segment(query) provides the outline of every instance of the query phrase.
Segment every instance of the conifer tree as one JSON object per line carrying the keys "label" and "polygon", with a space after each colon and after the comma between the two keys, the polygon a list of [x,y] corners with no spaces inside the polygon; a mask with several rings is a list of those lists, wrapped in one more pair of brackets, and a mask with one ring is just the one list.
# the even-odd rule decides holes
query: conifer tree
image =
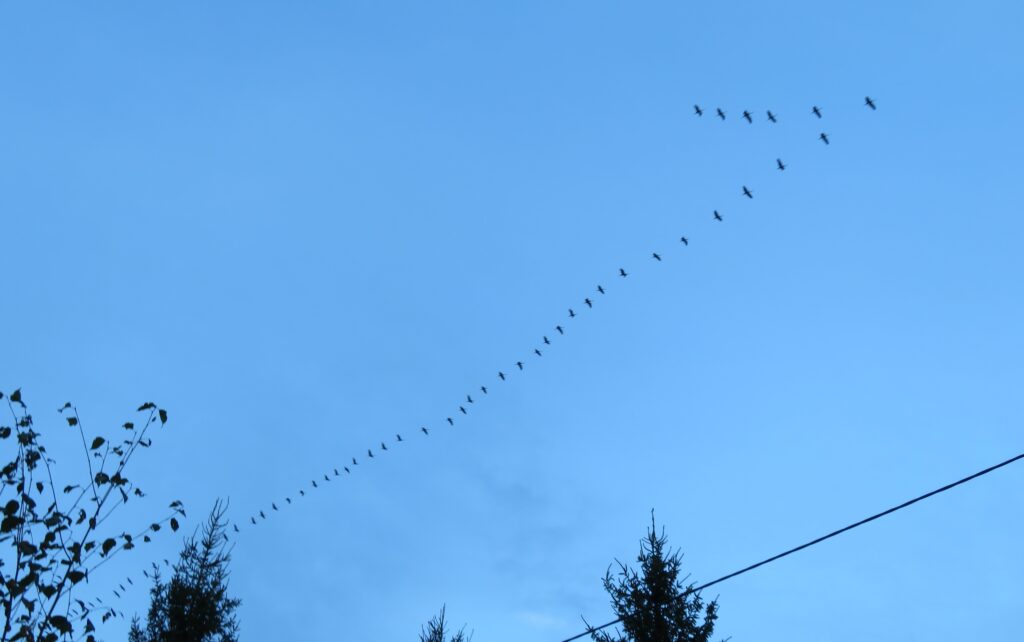
{"label": "conifer tree", "polygon": [[227,522],[224,518],[226,507],[217,501],[199,536],[187,538],[169,581],[163,581],[155,564],[151,592],[151,603],[144,629],[136,616],[129,633],[129,642],[238,642],[238,624],[235,612],[241,601],[227,596],[230,555],[226,548],[225,530]]}
{"label": "conifer tree", "polygon": [[[446,642],[446,634],[449,632],[446,629],[447,623],[445,619],[445,606],[443,605],[440,611],[439,615],[433,617],[425,626],[421,628],[420,638],[420,642]],[[460,629],[459,631],[451,635],[447,642],[471,642],[472,636],[466,636],[464,629]]]}
{"label": "conifer tree", "polygon": [[718,612],[717,600],[705,604],[699,595],[691,592],[692,586],[683,586],[684,578],[680,578],[682,553],[668,549],[664,530],[658,535],[652,510],[652,522],[637,559],[640,566],[639,572],[616,560],[619,570],[613,577],[610,566],[603,580],[605,590],[609,593],[614,611],[621,620],[619,629],[613,633],[606,631],[592,631],[591,636],[598,642],[710,642]]}

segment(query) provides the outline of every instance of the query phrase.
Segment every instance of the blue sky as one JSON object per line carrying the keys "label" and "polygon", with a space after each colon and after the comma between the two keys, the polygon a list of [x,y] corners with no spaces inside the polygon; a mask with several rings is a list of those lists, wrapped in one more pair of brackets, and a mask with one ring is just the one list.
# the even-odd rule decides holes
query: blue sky
{"label": "blue sky", "polygon": [[[409,640],[442,604],[482,642],[557,640],[612,615],[599,580],[612,559],[633,559],[653,507],[696,582],[708,580],[1020,452],[1024,364],[1024,230],[1019,207],[1022,94],[1019,2],[868,3],[850,3],[231,3],[7,3],[0,7],[0,260],[5,286],[0,390],[22,387],[51,450],[72,473],[80,461],[53,408],[70,399],[78,405],[88,432],[109,432],[149,398],[170,410],[171,421],[134,472],[152,500],[122,513],[127,527],[181,498],[194,524],[217,497],[230,497],[232,515],[244,521],[356,455],[359,474],[333,482],[236,539],[232,580],[245,640]],[[1012,639],[1023,623],[1020,492],[1024,471],[1019,465],[718,587],[721,636],[737,640],[901,640]],[[179,547],[168,537],[109,564],[88,588],[99,595]],[[408,441],[367,463],[364,452],[397,433]],[[117,608],[143,614],[148,598],[136,589]],[[727,110],[727,121],[693,115],[692,104]],[[125,621],[102,630],[107,640],[124,639]],[[477,400],[465,418],[456,410],[468,392]]]}

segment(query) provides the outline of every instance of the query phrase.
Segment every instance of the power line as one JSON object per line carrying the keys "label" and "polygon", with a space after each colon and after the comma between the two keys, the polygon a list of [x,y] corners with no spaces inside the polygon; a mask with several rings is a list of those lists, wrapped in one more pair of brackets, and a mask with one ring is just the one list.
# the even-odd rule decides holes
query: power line
{"label": "power line", "polygon": [[[973,480],[1024,458],[1024,452],[1009,459],[898,505],[793,548],[699,586],[688,589],[674,598],[678,600],[686,596],[745,573],[822,542],[843,533],[895,512],[918,502],[949,490],[955,487]],[[566,639],[561,642],[571,642],[593,633],[621,622],[622,617],[605,624],[595,627],[591,627],[586,631]]]}

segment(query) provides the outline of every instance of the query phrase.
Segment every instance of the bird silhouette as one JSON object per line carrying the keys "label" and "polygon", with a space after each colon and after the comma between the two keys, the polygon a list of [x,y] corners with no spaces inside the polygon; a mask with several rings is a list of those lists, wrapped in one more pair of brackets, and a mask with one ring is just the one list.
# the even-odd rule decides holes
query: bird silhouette
{"label": "bird silhouette", "polygon": [[605,293],[605,291],[601,285],[599,285],[597,286],[597,290],[600,294],[604,295]]}
{"label": "bird silhouette", "polygon": [[452,426],[454,425],[454,422],[452,418],[451,417],[447,417],[446,419],[448,423]]}
{"label": "bird silhouette", "polygon": [[421,431],[426,435],[429,435],[429,430],[425,427],[421,427]]}
{"label": "bird silhouette", "polygon": [[812,107],[812,111],[819,119],[823,117],[822,116],[820,109],[816,106]]}
{"label": "bird silhouette", "polygon": [[288,504],[292,504],[292,501],[290,497],[286,497],[286,501]]}
{"label": "bird silhouette", "polygon": [[239,528],[238,528],[237,524],[233,524],[234,530],[236,533],[240,532]]}
{"label": "bird silhouette", "polygon": [[315,480],[311,480],[311,483],[314,488],[319,488],[316,481]]}
{"label": "bird silhouette", "polygon": [[398,442],[402,442],[403,440],[401,436],[401,435],[396,433],[396,441]]}
{"label": "bird silhouette", "polygon": [[575,318],[576,315],[573,309],[570,308],[569,311],[569,317],[571,318]]}
{"label": "bird silhouette", "polygon": [[474,403],[474,402],[471,396],[467,394],[467,402],[471,404]]}
{"label": "bird silhouette", "polygon": [[562,327],[559,325],[554,328],[559,332],[560,335],[564,335],[564,331]]}
{"label": "bird silhouette", "polygon": [[774,123],[778,123],[775,116],[769,109],[767,112],[767,116],[770,122]]}
{"label": "bird silhouette", "polygon": [[459,411],[466,416],[467,412],[463,406],[459,406]]}
{"label": "bird silhouette", "polygon": [[501,380],[504,381],[506,378],[503,372],[499,371],[498,375]]}
{"label": "bird silhouette", "polygon": [[349,468],[347,467],[343,467],[343,469],[347,474],[351,474],[351,472]]}
{"label": "bird silhouette", "polygon": [[752,195],[751,191],[745,186],[743,186],[742,191],[743,189],[743,194],[747,197],[751,199],[753,198]]}
{"label": "bird silhouette", "polygon": [[521,370],[523,370],[523,364],[521,361],[517,361],[516,363],[517,367]]}
{"label": "bird silhouette", "polygon": [[681,236],[680,238],[680,242],[687,246],[688,246],[688,238],[684,236]]}
{"label": "bird silhouette", "polygon": [[777,157],[777,164],[778,170],[782,171],[786,169],[786,165],[779,159]]}
{"label": "bird silhouette", "polygon": [[358,465],[356,458],[353,457],[352,460],[352,464],[353,466]]}
{"label": "bird silhouette", "polygon": [[481,390],[484,395],[488,394],[488,390],[487,390],[486,386],[481,386],[480,390]]}
{"label": "bird silhouette", "polygon": [[695,104],[694,107],[695,113],[698,117],[703,115],[703,111],[700,106]]}
{"label": "bird silhouette", "polygon": [[714,212],[714,219],[718,221],[722,221],[723,219],[722,217],[716,209]]}
{"label": "bird silhouette", "polygon": [[261,510],[259,513],[262,519],[266,519],[266,517],[265,513]]}
{"label": "bird silhouette", "polygon": [[367,452],[370,458],[374,458],[374,456],[371,450],[369,448]]}
{"label": "bird silhouette", "polygon": [[652,258],[660,262],[662,259],[660,255],[656,253],[652,253]]}
{"label": "bird silhouette", "polygon": [[748,111],[744,110],[743,115],[743,116],[748,122],[748,123],[752,124],[752,119],[751,115]]}
{"label": "bird silhouette", "polygon": [[721,120],[725,120],[726,116],[722,109],[718,108],[716,108],[717,115],[719,116]]}
{"label": "bird silhouette", "polygon": [[546,345],[550,345],[551,343],[547,336],[543,336],[543,343]]}
{"label": "bird silhouette", "polygon": [[331,481],[327,474],[324,474],[323,477],[324,477],[324,481],[329,482]]}
{"label": "bird silhouette", "polygon": [[534,353],[538,356],[542,356],[542,354],[540,350],[538,349],[534,349]]}
{"label": "bird silhouette", "polygon": [[383,451],[387,451],[388,449],[385,443],[383,442],[381,442],[380,446]]}
{"label": "bird silhouette", "polygon": [[333,471],[335,477],[341,476],[337,468],[334,468]]}
{"label": "bird silhouette", "polygon": [[865,97],[865,105],[869,107],[870,109],[875,110],[876,110],[876,106],[873,100],[869,97]]}
{"label": "bird silhouette", "polygon": [[252,525],[256,525],[256,522],[253,516],[250,517]]}
{"label": "bird silhouette", "polygon": [[272,502],[272,508],[273,510],[278,511],[279,509],[276,505],[276,503]]}
{"label": "bird silhouette", "polygon": [[299,490],[300,496],[304,497],[305,495],[305,494],[304,490]]}
{"label": "bird silhouette", "polygon": [[115,590],[112,590],[113,594],[119,598],[121,597],[119,593]]}
{"label": "bird silhouette", "polygon": [[592,302],[589,298],[585,298],[584,303],[589,307],[587,308],[592,308]]}
{"label": "bird silhouette", "polygon": [[624,278],[628,276],[628,275],[624,269],[622,268],[620,268],[619,273],[620,276]]}
{"label": "bird silhouette", "polygon": [[821,133],[819,137],[819,139],[823,141],[826,145],[829,145],[830,143],[829,139],[826,133]]}

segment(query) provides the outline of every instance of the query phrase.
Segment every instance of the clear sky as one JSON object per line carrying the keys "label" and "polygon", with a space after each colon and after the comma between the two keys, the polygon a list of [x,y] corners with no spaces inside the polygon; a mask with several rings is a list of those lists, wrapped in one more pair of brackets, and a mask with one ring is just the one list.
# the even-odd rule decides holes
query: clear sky
{"label": "clear sky", "polygon": [[[1023,451],[1024,224],[1021,211],[1023,11],[1020,2],[279,2],[7,2],[0,6],[0,263],[4,284],[0,389],[21,388],[58,463],[72,472],[82,461],[54,408],[71,399],[89,432],[111,432],[147,399],[169,409],[170,421],[134,469],[150,504],[125,507],[126,528],[181,498],[189,509],[188,529],[222,496],[240,521],[305,487],[308,496],[236,538],[232,575],[245,640],[411,640],[442,604],[482,642],[556,641],[612,614],[599,580],[612,559],[634,559],[653,507],[696,582],[708,580]],[[719,633],[736,641],[1017,639],[1024,624],[1022,466],[1018,465],[721,586]],[[87,589],[98,595],[178,548],[179,540],[165,537],[106,566]],[[357,473],[313,491],[309,483],[357,456]],[[137,588],[116,605],[127,613],[146,611],[147,595]],[[106,640],[124,639],[124,621],[103,628]]]}

